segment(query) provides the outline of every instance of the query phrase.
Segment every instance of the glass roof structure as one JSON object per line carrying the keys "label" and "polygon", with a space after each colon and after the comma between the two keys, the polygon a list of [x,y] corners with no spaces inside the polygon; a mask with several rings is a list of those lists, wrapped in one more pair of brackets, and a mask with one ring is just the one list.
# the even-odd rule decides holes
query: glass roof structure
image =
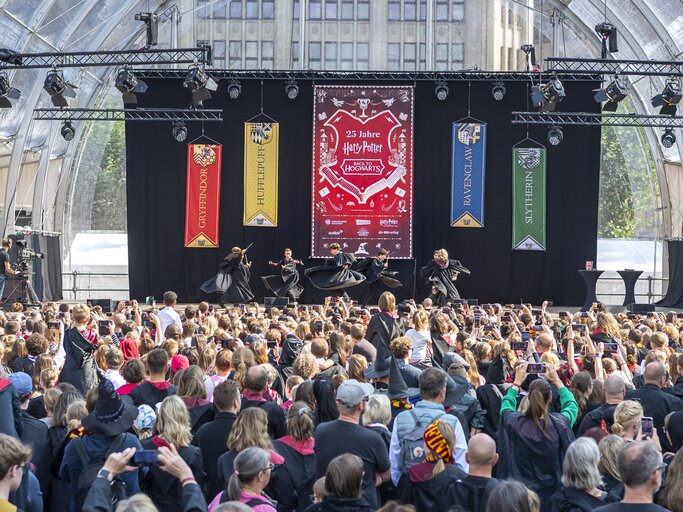
{"label": "glass roof structure", "polygon": [[[43,88],[45,69],[22,69],[9,72],[10,84],[22,92],[12,109],[0,109],[0,225],[5,233],[11,233],[20,216],[36,230],[69,233],[63,240],[67,245],[77,231],[90,229],[90,211],[82,206],[92,202],[99,163],[104,149],[100,143],[103,128],[94,123],[75,123],[76,137],[69,143],[60,135],[61,124],[54,121],[34,121],[33,109],[52,106]],[[0,47],[23,53],[37,52],[115,50],[138,48],[144,44],[144,24],[134,21],[134,13],[152,11],[160,15],[159,38],[161,47],[172,47],[179,36],[184,42],[202,38],[197,10],[216,4],[234,4],[220,0],[0,0]],[[512,13],[528,24],[527,29],[541,59],[552,56],[598,58],[600,53],[599,40],[593,27],[606,19],[619,29],[619,52],[612,57],[622,59],[683,60],[683,0],[466,0],[452,3],[457,5],[484,2],[495,11]],[[668,150],[660,143],[661,129],[617,129],[616,136],[622,148],[628,148],[634,162],[629,172],[648,175],[648,162],[654,162],[655,173],[645,180],[631,179],[634,194],[640,193],[636,186],[655,191],[651,214],[655,217],[653,238],[683,235],[681,217],[677,205],[683,205],[677,186],[674,190],[667,179],[667,172],[679,172],[683,143],[683,133],[679,133],[675,145]],[[65,68],[65,79],[77,86],[77,96],[70,106],[92,108],[104,105],[122,107],[120,97],[113,87],[113,67]],[[649,100],[663,89],[667,77],[630,77],[630,102],[619,107],[621,112],[656,113]],[[299,9],[299,0],[275,0],[275,9]],[[465,60],[464,67],[479,65],[482,69],[504,70]],[[376,3],[385,3],[390,0],[370,0],[374,12]],[[493,23],[486,30],[498,30]]]}

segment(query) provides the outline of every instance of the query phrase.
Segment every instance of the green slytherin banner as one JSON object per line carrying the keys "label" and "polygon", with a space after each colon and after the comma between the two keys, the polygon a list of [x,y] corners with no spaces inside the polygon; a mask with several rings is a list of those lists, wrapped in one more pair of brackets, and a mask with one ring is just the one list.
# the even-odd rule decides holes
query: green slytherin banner
{"label": "green slytherin banner", "polygon": [[546,148],[513,148],[513,204],[512,227],[512,250],[546,251]]}

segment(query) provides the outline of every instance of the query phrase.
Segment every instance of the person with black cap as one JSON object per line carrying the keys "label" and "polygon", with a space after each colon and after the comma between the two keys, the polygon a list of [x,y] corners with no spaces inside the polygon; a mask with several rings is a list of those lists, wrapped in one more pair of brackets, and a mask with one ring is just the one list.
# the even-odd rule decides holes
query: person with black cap
{"label": "person with black cap", "polygon": [[[108,379],[101,377],[98,388],[98,396],[94,411],[82,418],[81,425],[92,434],[74,439],[66,447],[60,469],[60,479],[71,482],[71,499],[70,512],[77,512],[82,506],[87,495],[89,484],[80,478],[83,471],[97,461],[104,462],[109,453],[119,452],[128,448],[143,449],[137,437],[129,431],[138,415],[138,408],[122,400]],[[129,496],[139,492],[138,469],[120,474],[120,479],[125,485],[125,492]],[[112,481],[111,475],[101,475]]]}
{"label": "person with black cap", "polygon": [[501,348],[496,347],[495,352],[497,352],[492,361],[487,372],[485,384],[477,388],[476,394],[482,408],[485,412],[482,432],[487,434],[493,438],[497,437],[496,436],[500,419],[500,410],[503,397],[512,383],[507,381],[511,379],[513,372],[513,367],[510,362],[508,354],[514,355],[511,351],[508,344],[505,342],[500,344]]}
{"label": "person with black cap", "polygon": [[389,383],[389,377],[392,357],[388,348],[384,343],[380,343],[375,361],[365,370],[364,375],[366,379],[372,380],[376,391],[380,393],[385,393],[388,391]]}
{"label": "person with black cap", "polygon": [[389,428],[393,430],[393,425],[396,417],[399,413],[412,408],[410,398],[414,396],[419,396],[419,389],[415,388],[409,388],[401,373],[397,359],[392,356],[389,378],[388,396],[391,403],[391,409],[392,419]]}

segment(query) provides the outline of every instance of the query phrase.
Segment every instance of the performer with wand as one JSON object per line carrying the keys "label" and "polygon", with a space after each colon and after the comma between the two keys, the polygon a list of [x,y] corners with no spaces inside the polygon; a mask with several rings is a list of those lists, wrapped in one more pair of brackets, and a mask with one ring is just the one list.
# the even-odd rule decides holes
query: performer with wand
{"label": "performer with wand", "polygon": [[363,308],[372,300],[374,301],[378,299],[380,294],[384,291],[383,287],[394,288],[402,286],[402,283],[394,277],[399,273],[386,270],[388,266],[388,260],[389,252],[384,249],[380,249],[376,257],[366,258],[360,261],[357,265],[356,270],[360,273],[364,275],[369,286],[369,290],[361,304]]}
{"label": "performer with wand", "polygon": [[233,247],[231,253],[227,255],[219,266],[218,274],[206,282],[199,288],[206,293],[223,293],[220,302],[224,304],[229,303],[236,304],[249,302],[254,298],[249,285],[251,261],[250,263],[246,256],[246,251],[254,244],[250,244],[247,248]]}
{"label": "performer with wand", "polygon": [[349,268],[357,261],[352,254],[341,252],[341,246],[337,243],[333,243],[329,245],[329,252],[332,257],[327,259],[323,265],[311,268],[305,270],[305,274],[316,288],[327,291],[335,291],[338,296],[342,296],[346,300],[350,299],[344,289],[359,284],[365,280],[365,276]]}
{"label": "performer with wand", "polygon": [[449,259],[448,252],[444,249],[438,249],[433,254],[433,259],[420,270],[421,275],[426,281],[427,286],[431,288],[430,298],[435,306],[443,306],[449,301],[460,299],[459,292],[455,287],[454,283],[460,273],[470,274],[470,271],[466,268],[457,260]]}
{"label": "performer with wand", "polygon": [[282,274],[261,277],[264,285],[274,293],[277,297],[288,297],[291,301],[296,302],[303,291],[303,287],[299,284],[299,273],[296,265],[304,265],[301,261],[292,258],[292,251],[289,247],[284,250],[284,258],[276,263],[272,261],[268,261],[269,265],[280,268]]}

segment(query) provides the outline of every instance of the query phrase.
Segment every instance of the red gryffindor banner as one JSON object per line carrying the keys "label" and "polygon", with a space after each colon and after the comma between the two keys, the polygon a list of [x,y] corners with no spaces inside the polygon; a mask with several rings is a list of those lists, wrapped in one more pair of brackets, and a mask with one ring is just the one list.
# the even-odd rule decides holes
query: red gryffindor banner
{"label": "red gryffindor banner", "polygon": [[184,243],[186,248],[217,248],[219,244],[218,232],[219,224],[220,184],[221,177],[222,145],[188,144],[185,230]]}
{"label": "red gryffindor banner", "polygon": [[381,247],[391,252],[391,258],[412,258],[413,142],[413,88],[409,86],[385,87],[363,86],[315,86],[314,91],[312,207],[312,257],[325,257],[330,243],[337,242],[342,245],[342,250],[360,256],[375,255]]}

